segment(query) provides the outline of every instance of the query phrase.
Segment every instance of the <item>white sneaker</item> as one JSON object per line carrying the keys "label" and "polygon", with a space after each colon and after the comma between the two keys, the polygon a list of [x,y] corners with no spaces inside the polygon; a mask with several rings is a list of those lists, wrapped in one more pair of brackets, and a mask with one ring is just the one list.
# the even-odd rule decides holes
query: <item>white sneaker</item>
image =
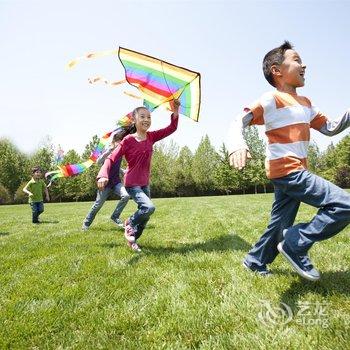
{"label": "white sneaker", "polygon": [[89,228],[89,226],[88,226],[84,224],[83,223],[81,230],[83,231],[87,231]]}
{"label": "white sneaker", "polygon": [[127,242],[127,245],[134,251],[138,253],[141,253],[142,251],[140,247],[136,242],[132,243],[131,242]]}

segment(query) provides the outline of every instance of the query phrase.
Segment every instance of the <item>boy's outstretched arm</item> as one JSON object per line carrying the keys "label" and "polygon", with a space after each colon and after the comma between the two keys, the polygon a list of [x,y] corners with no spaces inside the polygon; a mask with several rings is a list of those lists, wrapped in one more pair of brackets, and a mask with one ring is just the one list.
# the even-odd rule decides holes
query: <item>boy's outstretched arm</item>
{"label": "boy's outstretched arm", "polygon": [[331,121],[326,117],[323,114],[319,113],[312,119],[310,125],[311,127],[328,136],[333,136],[343,131],[350,126],[350,109],[348,109],[345,114],[341,117],[335,120]]}
{"label": "boy's outstretched arm", "polygon": [[243,132],[244,128],[248,126],[253,119],[253,113],[250,111],[248,111],[243,114],[239,115],[231,124],[229,129],[227,145],[228,145],[230,165],[235,168],[240,170],[246,166],[247,160],[251,158],[250,152],[248,147],[245,141],[243,136]]}

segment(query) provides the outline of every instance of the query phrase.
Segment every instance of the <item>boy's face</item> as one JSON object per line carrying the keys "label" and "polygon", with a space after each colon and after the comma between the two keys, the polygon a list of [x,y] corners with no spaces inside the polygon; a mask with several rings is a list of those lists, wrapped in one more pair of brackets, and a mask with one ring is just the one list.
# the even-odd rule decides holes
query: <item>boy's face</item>
{"label": "boy's face", "polygon": [[137,131],[146,132],[149,128],[151,125],[151,117],[150,112],[146,109],[142,109],[140,110],[139,110],[135,118],[135,124]]}
{"label": "boy's face", "polygon": [[33,178],[36,179],[40,179],[42,176],[42,172],[39,170],[35,171],[33,174]]}
{"label": "boy's face", "polygon": [[306,65],[303,64],[299,55],[297,52],[291,49],[287,49],[284,54],[284,60],[280,66],[280,76],[283,83],[291,86],[296,88],[304,86],[305,82],[305,78],[304,77],[305,73]]}

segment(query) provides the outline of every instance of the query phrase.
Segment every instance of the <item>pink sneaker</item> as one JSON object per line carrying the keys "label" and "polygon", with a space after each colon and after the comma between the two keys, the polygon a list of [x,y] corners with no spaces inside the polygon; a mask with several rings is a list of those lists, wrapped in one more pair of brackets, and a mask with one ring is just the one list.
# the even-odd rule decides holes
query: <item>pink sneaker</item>
{"label": "pink sneaker", "polygon": [[128,218],[125,222],[124,227],[124,236],[128,242],[129,243],[135,243],[135,237],[136,231],[132,226]]}
{"label": "pink sneaker", "polygon": [[127,245],[134,251],[138,253],[141,253],[142,251],[139,245],[135,242],[133,243],[127,242]]}

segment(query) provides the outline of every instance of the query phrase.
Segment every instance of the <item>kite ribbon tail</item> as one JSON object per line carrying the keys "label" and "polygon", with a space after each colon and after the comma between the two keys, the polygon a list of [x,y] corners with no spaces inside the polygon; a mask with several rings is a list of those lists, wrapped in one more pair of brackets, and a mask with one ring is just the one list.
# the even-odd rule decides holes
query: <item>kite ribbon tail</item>
{"label": "kite ribbon tail", "polygon": [[137,99],[144,99],[141,97],[128,92],[125,91],[123,92],[124,94]]}
{"label": "kite ribbon tail", "polygon": [[87,79],[90,84],[95,84],[99,82],[102,82],[113,87],[124,83],[126,82],[126,80],[114,81],[111,82],[106,79],[105,78],[101,76],[97,76],[97,77]]}
{"label": "kite ribbon tail", "polygon": [[68,70],[74,68],[80,61],[84,60],[93,59],[101,57],[109,56],[110,55],[114,55],[118,54],[118,50],[109,50],[105,51],[89,53],[85,55],[72,60],[67,63],[66,68]]}
{"label": "kite ribbon tail", "polygon": [[47,188],[51,186],[54,180],[61,177],[64,177],[64,174],[63,174],[61,169],[57,170],[48,172],[45,173],[45,178],[48,179],[49,179],[49,185],[48,183]]}

